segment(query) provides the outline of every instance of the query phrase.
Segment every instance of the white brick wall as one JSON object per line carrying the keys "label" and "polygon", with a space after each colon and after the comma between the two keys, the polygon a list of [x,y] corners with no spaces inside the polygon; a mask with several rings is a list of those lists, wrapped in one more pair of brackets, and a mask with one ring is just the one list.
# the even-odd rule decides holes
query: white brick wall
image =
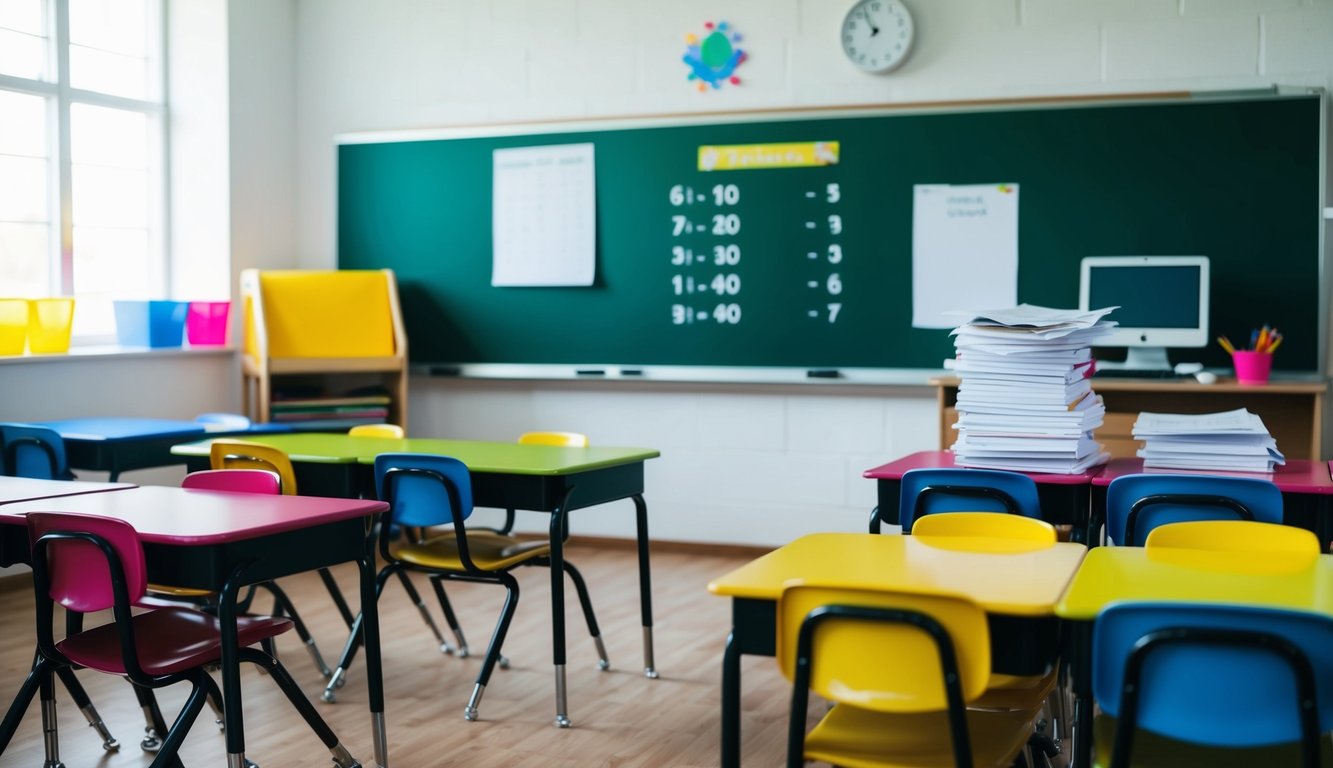
{"label": "white brick wall", "polygon": [[[298,135],[296,239],[304,267],[331,267],[335,250],[332,137],[339,132],[506,121],[841,104],[1147,91],[1253,88],[1277,83],[1333,88],[1333,0],[906,0],[918,24],[918,46],[905,66],[890,75],[866,75],[846,64],[838,48],[838,28],[852,0],[473,0],[451,2],[292,0],[297,10],[295,111]],[[807,530],[862,530],[876,495],[860,471],[909,452],[937,445],[935,399],[930,389],[765,388],[732,386],[412,380],[412,433],[510,440],[529,428],[586,431],[596,443],[652,446],[664,454],[647,467],[653,536],[660,539],[780,544]],[[684,36],[711,20],[731,22],[751,58],[739,71],[743,85],[700,94],[690,87],[681,60]],[[576,532],[632,536],[633,512],[628,504],[574,514]]]}

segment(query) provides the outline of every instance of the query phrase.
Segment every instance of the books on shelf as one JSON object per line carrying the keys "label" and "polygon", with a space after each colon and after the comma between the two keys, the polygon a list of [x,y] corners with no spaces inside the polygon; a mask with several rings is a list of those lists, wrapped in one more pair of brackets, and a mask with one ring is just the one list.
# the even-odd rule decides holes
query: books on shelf
{"label": "books on shelf", "polygon": [[1116,324],[1104,318],[1115,308],[1088,311],[1053,309],[1026,305],[974,314],[953,332],[957,357],[945,363],[960,379],[956,400],[958,437],[952,448],[959,466],[1058,474],[1079,474],[1110,459],[1091,433],[1104,421],[1105,406],[1092,389],[1091,375],[1096,367],[1091,354],[1092,345]]}
{"label": "books on shelf", "polygon": [[385,423],[389,418],[390,396],[380,394],[365,394],[367,395],[276,397],[270,405],[270,418],[272,422],[288,424],[302,430],[343,430],[361,424]]}
{"label": "books on shelf", "polygon": [[1219,413],[1185,414],[1140,413],[1133,427],[1133,437],[1145,444],[1136,454],[1143,459],[1145,468],[1195,469],[1263,473],[1271,473],[1277,465],[1285,464],[1285,458],[1259,416],[1243,408]]}

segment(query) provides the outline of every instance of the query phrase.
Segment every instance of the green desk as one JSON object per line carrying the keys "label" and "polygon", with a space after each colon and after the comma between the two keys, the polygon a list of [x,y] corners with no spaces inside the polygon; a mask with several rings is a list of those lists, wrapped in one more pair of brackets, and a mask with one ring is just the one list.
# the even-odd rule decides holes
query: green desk
{"label": "green desk", "polygon": [[[374,497],[373,462],[377,454],[395,452],[431,453],[455,457],[466,464],[472,474],[474,505],[545,512],[550,515],[553,656],[556,669],[557,725],[569,724],[565,694],[565,639],[563,549],[568,511],[628,498],[635,503],[645,676],[656,679],[653,649],[647,510],[644,498],[644,461],[661,455],[657,450],[619,447],[567,447],[479,441],[420,438],[391,439],[320,433],[294,433],[245,437],[245,441],[265,444],[283,450],[293,462],[299,488],[303,494],[351,497]],[[190,471],[208,468],[209,440],[174,446],[172,453],[184,457]]]}

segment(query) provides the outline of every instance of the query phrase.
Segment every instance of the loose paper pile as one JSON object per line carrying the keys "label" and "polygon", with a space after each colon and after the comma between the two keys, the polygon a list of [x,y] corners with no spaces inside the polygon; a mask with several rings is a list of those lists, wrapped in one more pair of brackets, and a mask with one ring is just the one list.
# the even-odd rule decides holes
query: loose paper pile
{"label": "loose paper pile", "polygon": [[1091,354],[1092,343],[1105,335],[1116,323],[1102,319],[1115,307],[1085,312],[1053,309],[1023,304],[1015,308],[971,315],[969,321],[954,330],[956,359],[945,363],[961,378],[956,403],[958,437],[952,448],[959,466],[1073,475],[1110,459],[1091,432],[1103,423],[1105,411],[1101,398],[1092,391],[1090,379],[1094,366]]}
{"label": "loose paper pile", "polygon": [[1144,459],[1144,467],[1218,470],[1271,473],[1276,465],[1285,464],[1285,458],[1278,450],[1275,441],[1259,417],[1244,408],[1226,412],[1203,414],[1178,414],[1140,413],[1133,427],[1133,438],[1144,441],[1144,447],[1136,454]]}

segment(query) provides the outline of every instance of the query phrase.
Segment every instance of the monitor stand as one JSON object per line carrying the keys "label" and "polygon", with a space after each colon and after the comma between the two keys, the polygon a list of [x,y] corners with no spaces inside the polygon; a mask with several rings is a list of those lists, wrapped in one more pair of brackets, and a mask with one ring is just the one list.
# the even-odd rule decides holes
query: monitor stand
{"label": "monitor stand", "polygon": [[1111,376],[1131,377],[1137,375],[1148,377],[1171,375],[1174,371],[1168,360],[1165,347],[1129,347],[1124,362],[1097,361],[1098,373],[1108,372]]}

